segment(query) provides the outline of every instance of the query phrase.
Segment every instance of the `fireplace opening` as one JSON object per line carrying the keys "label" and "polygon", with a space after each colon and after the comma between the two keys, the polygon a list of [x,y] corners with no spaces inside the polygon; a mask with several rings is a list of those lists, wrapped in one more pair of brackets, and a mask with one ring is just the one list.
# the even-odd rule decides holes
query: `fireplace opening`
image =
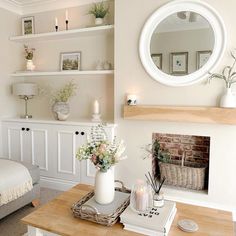
{"label": "fireplace opening", "polygon": [[210,144],[210,137],[206,136],[183,135],[179,134],[153,133],[152,152],[152,157],[153,175],[161,180],[165,177],[165,185],[167,186],[184,189],[200,191],[208,191],[209,173]]}

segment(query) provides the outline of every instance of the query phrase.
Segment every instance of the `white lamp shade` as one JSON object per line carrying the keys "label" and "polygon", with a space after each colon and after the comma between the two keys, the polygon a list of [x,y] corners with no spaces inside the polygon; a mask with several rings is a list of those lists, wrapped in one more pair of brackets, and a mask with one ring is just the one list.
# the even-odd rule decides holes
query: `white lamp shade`
{"label": "white lamp shade", "polygon": [[34,96],[38,94],[38,88],[37,84],[33,83],[16,83],[14,84],[13,85],[13,94],[19,96]]}

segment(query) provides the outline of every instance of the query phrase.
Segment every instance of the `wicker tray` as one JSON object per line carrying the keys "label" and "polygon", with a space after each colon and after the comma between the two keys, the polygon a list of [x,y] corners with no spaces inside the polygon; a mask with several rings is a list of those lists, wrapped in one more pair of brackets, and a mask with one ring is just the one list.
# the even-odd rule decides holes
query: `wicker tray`
{"label": "wicker tray", "polygon": [[[121,184],[123,186],[120,188],[116,187],[115,190],[116,192],[127,193],[129,194],[126,199],[122,202],[122,204],[117,207],[112,213],[107,214],[103,214],[99,213],[97,209],[94,207],[90,205],[86,205],[86,204],[94,195],[94,191],[92,191],[87,194],[83,197],[77,202],[72,205],[71,209],[73,213],[74,217],[75,217],[90,221],[107,226],[111,226],[117,222],[122,212],[126,209],[130,202],[130,193],[131,191],[124,187],[124,184],[120,181],[114,181],[117,182]],[[108,205],[104,205],[104,207],[108,207]]]}

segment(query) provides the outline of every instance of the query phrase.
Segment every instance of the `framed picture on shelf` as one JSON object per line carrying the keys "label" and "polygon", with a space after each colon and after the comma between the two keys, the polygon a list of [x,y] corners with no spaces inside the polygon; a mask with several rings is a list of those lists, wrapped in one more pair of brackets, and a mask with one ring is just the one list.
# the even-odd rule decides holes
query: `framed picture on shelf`
{"label": "framed picture on shelf", "polygon": [[199,69],[205,65],[209,59],[212,53],[212,51],[211,50],[207,50],[205,51],[197,51],[197,69]]}
{"label": "framed picture on shelf", "polygon": [[175,52],[170,54],[170,71],[172,75],[184,75],[188,74],[188,52]]}
{"label": "framed picture on shelf", "polygon": [[157,68],[161,70],[162,68],[162,54],[160,53],[156,54],[151,54],[152,59],[154,63],[157,67]]}
{"label": "framed picture on shelf", "polygon": [[64,52],[66,53],[61,53],[60,62],[60,67],[61,71],[76,70],[81,70],[81,52]]}
{"label": "framed picture on shelf", "polygon": [[34,24],[34,17],[32,16],[30,17],[26,17],[22,18],[22,35],[26,35],[33,34],[35,33]]}

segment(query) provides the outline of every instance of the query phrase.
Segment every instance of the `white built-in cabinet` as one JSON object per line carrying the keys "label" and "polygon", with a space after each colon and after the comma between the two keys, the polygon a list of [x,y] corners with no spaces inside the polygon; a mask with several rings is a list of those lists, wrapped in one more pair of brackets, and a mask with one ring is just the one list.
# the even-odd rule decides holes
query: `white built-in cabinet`
{"label": "white built-in cabinet", "polygon": [[[95,169],[90,161],[78,161],[75,156],[78,148],[82,145],[86,143],[87,135],[95,124],[91,123],[66,122],[52,121],[43,121],[10,119],[2,120],[2,130],[3,138],[2,142],[3,152],[3,157],[18,161],[23,161],[38,165],[40,169],[42,182],[47,183],[47,182],[54,183],[55,185],[59,184],[70,187],[72,185],[76,183],[93,183],[94,179]],[[109,139],[114,139],[115,128],[115,124],[106,124],[105,129]]]}

